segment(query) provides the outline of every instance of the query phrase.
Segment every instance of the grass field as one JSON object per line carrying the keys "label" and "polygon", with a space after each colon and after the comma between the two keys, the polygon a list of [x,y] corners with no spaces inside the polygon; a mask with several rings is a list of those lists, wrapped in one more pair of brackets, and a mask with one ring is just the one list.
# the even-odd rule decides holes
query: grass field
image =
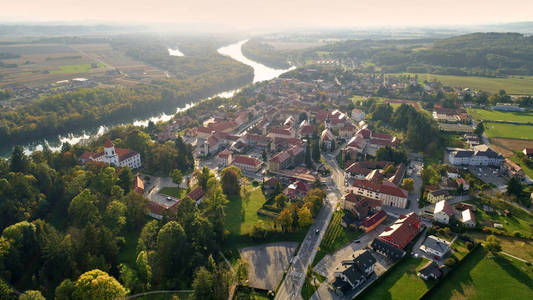
{"label": "grass field", "polygon": [[232,235],[239,235],[248,234],[251,230],[254,224],[255,224],[262,220],[265,224],[272,224],[272,219],[270,218],[260,216],[256,213],[266,201],[266,199],[260,188],[254,188],[251,184],[247,187],[251,192],[249,198],[245,199],[244,195],[229,200],[229,202],[226,207],[226,219],[225,217],[226,226]]}
{"label": "grass field", "polygon": [[505,112],[492,110],[482,109],[467,109],[468,113],[476,120],[497,121],[506,121],[526,123],[533,123],[533,112]]}
{"label": "grass field", "polygon": [[429,261],[421,258],[414,258],[410,257],[394,266],[392,270],[383,275],[384,277],[379,279],[380,283],[373,286],[362,294],[358,299],[406,299],[418,299],[432,287],[435,283],[435,281],[425,281],[417,276],[417,271]]}
{"label": "grass field", "polygon": [[447,75],[425,74],[417,73],[420,82],[426,80],[430,81],[436,79],[446,85],[454,87],[471,88],[477,89],[491,93],[497,93],[503,89],[509,94],[533,94],[533,76],[516,76],[505,78],[494,78],[470,76],[457,76]]}
{"label": "grass field", "polygon": [[173,197],[177,199],[181,199],[186,196],[186,191],[185,189],[181,189],[177,187],[164,187],[160,189],[159,193]]}
{"label": "grass field", "polygon": [[[533,262],[533,241],[525,239],[514,238],[501,236],[498,236],[502,249],[502,251],[528,261]],[[473,238],[477,242],[484,242],[488,235],[483,233],[477,232],[471,232],[467,234],[467,235]]]}
{"label": "grass field", "polygon": [[[481,210],[482,204],[478,202],[474,203],[480,208],[475,211],[477,221],[484,226],[493,227],[493,223],[499,223],[503,225],[503,229],[497,229],[512,234],[517,231],[524,235],[528,236],[532,234],[533,228],[533,215],[526,212],[512,205],[500,200],[490,200],[490,205],[495,211],[494,213],[488,214]],[[510,215],[508,217],[502,212],[506,209],[510,210]],[[499,211],[503,214],[500,216],[495,212]]]}
{"label": "grass field", "polygon": [[518,139],[533,140],[533,126],[529,125],[520,125],[497,123],[484,123],[486,135],[490,138],[507,138]]}
{"label": "grass field", "polygon": [[361,231],[353,231],[345,229],[341,224],[342,218],[345,214],[344,211],[336,211],[333,216],[331,221],[327,228],[312,265],[316,265],[324,256],[328,254],[333,253],[341,248],[361,235]]}
{"label": "grass field", "polygon": [[518,164],[522,168],[526,175],[530,177],[531,178],[533,178],[533,169],[530,168],[524,163],[515,155],[512,155],[509,159]]}
{"label": "grass field", "polygon": [[[70,74],[83,73],[87,73],[96,68],[91,68],[91,64],[78,64],[76,65],[64,65],[60,66],[59,70],[54,70],[50,71],[50,73],[55,74]],[[105,67],[105,65],[101,64],[97,64],[97,68]]]}
{"label": "grass field", "polygon": [[435,287],[430,298],[431,299],[500,299],[533,299],[533,273],[532,269],[521,262],[510,259],[504,256],[497,256],[494,258],[489,258],[485,249],[479,247],[449,275],[441,285]]}

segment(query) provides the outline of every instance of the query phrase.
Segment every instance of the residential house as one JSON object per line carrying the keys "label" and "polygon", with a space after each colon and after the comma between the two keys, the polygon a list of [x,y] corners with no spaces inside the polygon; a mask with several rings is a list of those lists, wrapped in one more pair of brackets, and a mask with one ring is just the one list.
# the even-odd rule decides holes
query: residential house
{"label": "residential house", "polygon": [[354,133],[355,133],[356,127],[353,125],[349,123],[348,122],[345,126],[341,127],[338,129],[339,137],[346,139],[353,137]]}
{"label": "residential house", "polygon": [[443,200],[447,200],[451,198],[451,196],[448,190],[444,190],[440,189],[442,190],[431,191],[427,193],[427,201],[431,203],[436,203]]}
{"label": "residential house", "polygon": [[403,215],[398,218],[395,223],[385,229],[379,236],[382,241],[391,245],[397,248],[402,249],[419,233],[422,225],[421,220],[418,215],[412,212],[407,215]]}
{"label": "residential house", "polygon": [[342,262],[340,266],[336,268],[334,275],[335,279],[332,285],[339,294],[343,294],[358,287],[366,281],[374,272],[374,266],[377,261],[368,250],[352,260],[346,260]]}
{"label": "residential house", "polygon": [[476,226],[476,221],[475,214],[469,209],[465,209],[467,210],[462,211],[461,216],[462,216],[461,221],[462,222],[464,226],[472,228]]}
{"label": "residential house", "polygon": [[298,180],[289,185],[286,190],[286,194],[289,199],[297,199],[302,197],[306,195],[310,188],[310,185],[302,181]]}
{"label": "residential house", "polygon": [[187,194],[187,196],[197,203],[198,206],[202,201],[204,198],[205,194],[204,190],[200,187],[196,187],[196,188]]}
{"label": "residential house", "polygon": [[320,136],[320,143],[325,151],[332,151],[332,148],[335,142],[335,138],[331,131],[328,129],[324,129]]}
{"label": "residential house", "polygon": [[365,114],[362,110],[355,108],[351,111],[351,117],[354,121],[359,122],[365,119]]}
{"label": "residential house", "polygon": [[288,128],[272,128],[267,136],[271,138],[278,138],[276,137],[285,138],[294,138],[295,136],[294,131],[292,128],[286,129]]}
{"label": "residential house", "polygon": [[137,175],[134,180],[133,189],[134,192],[141,195],[144,195],[144,183],[140,175]]}
{"label": "residential house", "polygon": [[446,256],[450,253],[450,243],[442,239],[432,235],[430,235],[425,239],[423,243],[420,247],[420,250],[432,256],[436,257],[440,260]]}
{"label": "residential house", "polygon": [[533,148],[524,148],[522,152],[525,153],[523,154],[529,157],[529,158],[533,158]]}
{"label": "residential house", "polygon": [[220,167],[225,167],[229,166],[232,162],[233,161],[233,157],[232,153],[229,149],[225,149],[219,153],[216,158],[217,164]]}
{"label": "residential house", "polygon": [[448,203],[446,200],[442,200],[438,202],[437,202],[435,206],[434,213],[434,219],[435,221],[440,223],[447,224],[449,223],[451,217],[453,217],[453,209]]}
{"label": "residential house", "polygon": [[506,175],[510,177],[517,177],[522,179],[525,178],[525,173],[521,167],[517,164],[507,158],[505,158],[504,162],[502,165],[501,171]]}
{"label": "residential house", "polygon": [[282,151],[273,156],[268,162],[269,170],[274,171],[284,169],[298,165],[302,163],[303,161],[305,151],[301,145],[295,145],[288,149],[289,150]]}
{"label": "residential house", "polygon": [[436,280],[440,278],[443,274],[438,265],[438,264],[431,260],[420,269],[417,274],[421,279],[427,280],[431,279]]}

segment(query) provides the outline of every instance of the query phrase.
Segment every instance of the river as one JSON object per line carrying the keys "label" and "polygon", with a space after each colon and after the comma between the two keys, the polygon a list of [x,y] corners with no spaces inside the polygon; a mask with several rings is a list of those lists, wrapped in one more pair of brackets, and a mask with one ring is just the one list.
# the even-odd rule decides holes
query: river
{"label": "river", "polygon": [[[129,122],[120,124],[110,124],[97,126],[83,130],[62,135],[58,135],[55,139],[45,139],[36,141],[23,146],[25,153],[29,154],[33,152],[42,150],[45,144],[53,151],[60,151],[62,143],[76,144],[102,135],[115,126],[127,124],[132,124],[136,126],[147,126],[150,120],[155,123],[162,121],[168,121],[176,114],[192,107],[197,103],[201,101],[216,97],[230,98],[237,93],[240,89],[221,92],[206,99],[199,99],[193,103],[188,104],[184,106],[177,107],[175,114],[160,113],[146,119],[133,119]],[[254,69],[254,74],[253,83],[273,79],[295,68],[284,69],[273,69],[245,57],[242,52],[242,45],[248,40],[243,40],[217,49],[218,53],[230,57],[235,60],[250,66]],[[180,56],[176,51],[183,55],[177,48],[175,50],[169,49],[169,55],[174,56]],[[2,150],[1,156],[6,157],[12,149]]]}

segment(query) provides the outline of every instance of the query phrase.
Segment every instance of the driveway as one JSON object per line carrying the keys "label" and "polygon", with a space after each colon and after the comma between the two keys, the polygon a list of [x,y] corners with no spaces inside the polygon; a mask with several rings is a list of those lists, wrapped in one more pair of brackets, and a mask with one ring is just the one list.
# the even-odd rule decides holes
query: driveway
{"label": "driveway", "polygon": [[249,266],[248,285],[251,287],[266,290],[275,290],[282,278],[284,273],[295,253],[298,243],[294,242],[283,242],[279,243],[275,243],[258,246],[249,247],[240,249],[239,251],[242,258],[249,262]]}

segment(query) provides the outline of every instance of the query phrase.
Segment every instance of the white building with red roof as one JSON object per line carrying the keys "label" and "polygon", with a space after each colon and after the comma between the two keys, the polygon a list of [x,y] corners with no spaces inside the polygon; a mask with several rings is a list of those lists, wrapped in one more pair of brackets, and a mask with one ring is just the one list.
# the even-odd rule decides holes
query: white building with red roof
{"label": "white building with red roof", "polygon": [[232,162],[233,161],[233,157],[232,152],[228,149],[226,149],[218,153],[217,158],[216,158],[218,166],[223,167],[229,166]]}
{"label": "white building with red roof", "polygon": [[449,223],[450,218],[452,218],[453,214],[453,208],[448,203],[446,200],[441,200],[435,204],[434,215],[434,220],[440,223],[447,224]]}
{"label": "white building with red roof", "polygon": [[250,156],[242,155],[235,155],[233,159],[232,165],[234,165],[239,168],[244,172],[245,171],[252,172],[256,172],[261,168],[262,162],[258,159]]}
{"label": "white building with red roof", "polygon": [[123,148],[115,148],[113,143],[108,139],[104,145],[104,151],[97,153],[89,152],[85,152],[81,155],[79,159],[84,163],[89,161],[93,161],[104,162],[114,166],[121,167],[128,167],[132,169],[140,168],[142,164],[140,154],[136,152],[129,149]]}
{"label": "white building with red roof", "polygon": [[405,190],[394,185],[390,183],[386,184],[381,184],[376,182],[358,179],[354,179],[353,186],[348,189],[353,191],[354,193],[361,196],[373,199],[380,200],[384,206],[385,205],[392,206],[402,208],[406,208],[407,204],[408,192]]}

